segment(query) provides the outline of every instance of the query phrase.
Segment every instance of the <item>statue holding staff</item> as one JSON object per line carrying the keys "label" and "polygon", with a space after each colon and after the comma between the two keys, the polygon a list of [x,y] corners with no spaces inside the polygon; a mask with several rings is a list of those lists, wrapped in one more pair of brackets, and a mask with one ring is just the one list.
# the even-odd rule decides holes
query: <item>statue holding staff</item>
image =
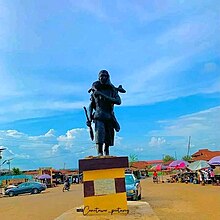
{"label": "statue holding staff", "polygon": [[95,124],[95,140],[98,153],[98,156],[103,156],[103,146],[104,148],[104,153],[107,157],[109,154],[109,146],[114,146],[114,129],[117,133],[120,129],[120,126],[115,117],[114,112],[114,105],[121,105],[121,99],[117,92],[125,93],[126,92],[121,85],[117,88],[110,82],[110,76],[107,70],[100,70],[98,77],[98,81],[94,82],[88,92],[91,92],[91,96],[88,111],[87,126],[91,128],[92,120]]}

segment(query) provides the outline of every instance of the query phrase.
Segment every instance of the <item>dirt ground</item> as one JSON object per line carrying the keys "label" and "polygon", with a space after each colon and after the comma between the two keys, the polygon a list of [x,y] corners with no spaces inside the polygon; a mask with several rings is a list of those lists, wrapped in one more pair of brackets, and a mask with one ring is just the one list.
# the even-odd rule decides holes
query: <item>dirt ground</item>
{"label": "dirt ground", "polygon": [[147,187],[144,187],[143,200],[147,201],[151,206],[154,211],[159,218],[165,220],[173,220],[171,219],[180,220],[184,219],[191,220],[214,220],[220,219],[220,186],[205,185],[205,186],[200,185],[196,184],[174,183],[158,183],[160,184],[152,183],[150,179],[149,179],[142,182]]}
{"label": "dirt ground", "polygon": [[[170,220],[175,219],[179,220],[183,219],[192,220],[196,219],[205,220],[205,219],[210,220],[220,219],[220,187],[209,185],[204,186],[191,184],[179,183],[152,183],[152,180],[149,178],[141,181],[143,191],[142,192],[142,200],[148,202],[159,219],[164,220]],[[52,220],[59,216],[63,213],[75,207],[83,205],[82,190],[82,185],[71,185],[71,191],[67,192],[62,192],[62,186],[49,189],[40,194],[34,195],[23,195],[10,198],[6,197],[0,198],[0,219],[9,220],[33,220],[37,219],[46,220]]]}

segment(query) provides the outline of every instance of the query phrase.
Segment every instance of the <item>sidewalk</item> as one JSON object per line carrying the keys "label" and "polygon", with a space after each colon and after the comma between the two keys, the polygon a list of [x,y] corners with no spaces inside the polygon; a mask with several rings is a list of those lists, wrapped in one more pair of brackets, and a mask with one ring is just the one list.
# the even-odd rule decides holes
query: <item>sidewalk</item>
{"label": "sidewalk", "polygon": [[131,220],[135,219],[146,220],[159,220],[159,219],[155,214],[149,204],[150,203],[138,201],[128,201],[128,205],[129,213],[128,215],[105,215],[83,216],[82,212],[76,212],[77,207],[74,208],[64,213],[60,216],[55,219],[56,220],[70,220],[75,219],[79,220],[83,219],[94,220],[114,220],[118,219],[123,220]]}

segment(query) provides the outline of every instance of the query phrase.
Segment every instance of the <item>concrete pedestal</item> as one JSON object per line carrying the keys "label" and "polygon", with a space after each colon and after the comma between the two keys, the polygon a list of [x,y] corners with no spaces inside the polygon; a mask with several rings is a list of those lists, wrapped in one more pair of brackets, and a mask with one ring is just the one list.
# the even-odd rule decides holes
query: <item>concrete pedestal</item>
{"label": "concrete pedestal", "polygon": [[106,214],[110,215],[117,214],[128,214],[127,200],[126,196],[125,181],[125,170],[128,166],[128,157],[104,157],[100,158],[96,158],[86,159],[79,160],[79,168],[80,172],[83,172],[84,201],[83,215],[89,215]]}

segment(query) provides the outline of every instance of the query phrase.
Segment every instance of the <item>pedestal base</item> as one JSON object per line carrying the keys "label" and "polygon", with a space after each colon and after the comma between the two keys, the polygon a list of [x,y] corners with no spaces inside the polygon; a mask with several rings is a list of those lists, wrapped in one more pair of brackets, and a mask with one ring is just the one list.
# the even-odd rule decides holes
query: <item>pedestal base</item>
{"label": "pedestal base", "polygon": [[128,214],[127,201],[125,185],[125,170],[128,166],[128,157],[108,157],[106,158],[85,159],[79,161],[79,165],[80,171],[83,171],[83,176],[84,198],[84,207],[83,214],[85,215],[102,214]]}

